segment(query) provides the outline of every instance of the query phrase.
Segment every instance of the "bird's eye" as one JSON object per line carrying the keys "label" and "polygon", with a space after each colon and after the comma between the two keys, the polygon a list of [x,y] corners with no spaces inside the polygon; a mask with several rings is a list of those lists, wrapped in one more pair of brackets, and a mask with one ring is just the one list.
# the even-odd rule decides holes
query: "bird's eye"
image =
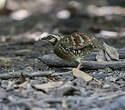
{"label": "bird's eye", "polygon": [[51,39],[55,37],[51,35],[49,35],[48,38],[49,41]]}

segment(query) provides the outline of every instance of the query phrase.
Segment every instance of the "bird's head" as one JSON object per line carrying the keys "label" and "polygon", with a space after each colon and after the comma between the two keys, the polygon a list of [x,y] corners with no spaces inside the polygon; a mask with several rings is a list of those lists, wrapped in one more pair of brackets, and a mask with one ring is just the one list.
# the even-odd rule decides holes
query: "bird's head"
{"label": "bird's head", "polygon": [[55,34],[44,33],[40,35],[40,39],[43,40],[48,40],[51,44],[55,45],[57,42],[58,41],[62,38],[60,36]]}

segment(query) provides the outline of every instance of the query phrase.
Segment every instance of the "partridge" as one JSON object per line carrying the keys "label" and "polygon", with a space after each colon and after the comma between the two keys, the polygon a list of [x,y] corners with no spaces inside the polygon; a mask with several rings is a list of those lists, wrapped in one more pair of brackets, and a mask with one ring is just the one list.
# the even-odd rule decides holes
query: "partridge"
{"label": "partridge", "polygon": [[[110,49],[104,47],[104,43],[105,44],[102,40],[100,40],[97,38],[91,35],[90,35],[83,33],[77,32],[79,33],[74,33],[70,35],[51,34],[43,34],[40,36],[42,40],[47,40],[52,44],[54,45],[54,53],[58,56],[64,60],[72,62],[75,61],[79,62],[79,66],[78,64],[77,69],[80,69],[82,62],[83,57],[88,55],[96,49],[100,50],[104,50],[108,52],[112,57],[112,52],[108,50]],[[117,58],[115,59],[118,59],[118,55]]]}

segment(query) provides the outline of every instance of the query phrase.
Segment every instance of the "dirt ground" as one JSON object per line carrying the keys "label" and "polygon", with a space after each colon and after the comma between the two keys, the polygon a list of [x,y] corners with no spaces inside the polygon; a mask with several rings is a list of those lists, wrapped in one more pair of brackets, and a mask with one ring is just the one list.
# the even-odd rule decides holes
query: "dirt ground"
{"label": "dirt ground", "polygon": [[[73,32],[80,32],[91,33],[100,38],[101,38],[110,45],[118,49],[125,48],[125,21],[124,23],[125,15],[124,13],[125,9],[122,7],[110,7],[107,3],[102,0],[78,0],[76,1],[68,0],[8,0],[7,9],[0,11],[0,110],[125,110],[125,72],[124,68],[118,70],[110,68],[92,70],[86,69],[81,69],[94,76],[104,83],[103,87],[99,85],[94,80],[87,84],[82,78],[74,78],[71,72],[73,67],[67,66],[53,66],[41,61],[41,57],[47,54],[53,54],[53,47],[46,41],[39,40],[39,36],[44,32],[56,33],[69,34]],[[123,66],[125,65],[123,57],[120,61],[123,62]],[[59,73],[55,75],[49,75],[48,74],[52,74]],[[35,74],[36,76],[32,76]]]}

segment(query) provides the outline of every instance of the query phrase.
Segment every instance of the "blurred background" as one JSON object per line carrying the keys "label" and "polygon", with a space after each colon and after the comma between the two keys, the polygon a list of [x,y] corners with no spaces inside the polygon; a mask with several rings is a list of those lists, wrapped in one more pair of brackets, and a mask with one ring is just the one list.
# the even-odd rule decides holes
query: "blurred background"
{"label": "blurred background", "polygon": [[[125,53],[125,0],[0,0],[0,76],[2,76],[0,79],[0,110],[108,110],[125,110],[125,73],[124,69],[125,64],[124,59]],[[54,33],[70,34],[74,32],[82,32],[94,34],[95,36],[104,40],[109,44],[117,48],[124,48],[118,50],[120,54],[120,61],[104,62],[105,67],[103,70],[103,63],[99,63],[99,69],[95,70],[89,70],[89,68],[91,65],[96,67],[93,62],[88,63],[88,70],[85,70],[86,73],[90,73],[94,77],[91,83],[83,81],[81,78],[75,78],[71,73],[72,67],[69,65],[65,65],[62,61],[62,66],[58,65],[54,66],[55,59],[51,57],[52,64],[48,63],[48,57],[42,55],[53,53],[53,47],[47,41],[39,40],[40,34],[45,32]],[[51,76],[40,77],[37,74],[44,75],[44,71]],[[95,78],[99,79],[98,83],[102,82],[102,85],[98,85]],[[95,52],[91,58],[95,57]],[[105,58],[109,59],[108,54]],[[32,77],[28,77],[28,75],[33,75]],[[114,70],[113,68],[118,69],[122,70]],[[36,74],[38,77],[34,77]],[[70,72],[70,74],[66,72]]]}
{"label": "blurred background", "polygon": [[125,0],[0,0],[0,42],[7,42],[17,40],[22,40],[22,38],[27,39],[31,39],[35,41],[38,41],[40,33],[46,32],[68,34],[75,32],[80,32],[91,33],[95,35],[97,37],[102,38],[108,43],[113,46],[118,48],[122,48],[125,47]]}

